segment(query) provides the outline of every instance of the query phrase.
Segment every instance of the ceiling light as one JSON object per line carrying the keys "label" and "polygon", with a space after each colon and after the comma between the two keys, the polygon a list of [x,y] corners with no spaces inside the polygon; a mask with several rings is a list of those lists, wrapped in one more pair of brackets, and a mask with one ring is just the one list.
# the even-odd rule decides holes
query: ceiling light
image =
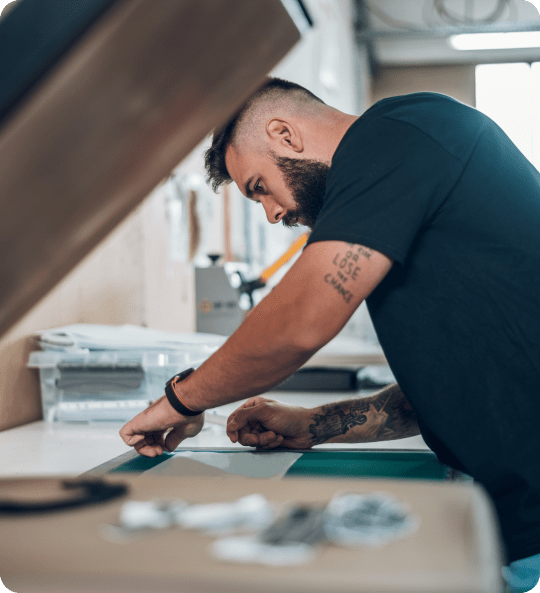
{"label": "ceiling light", "polygon": [[452,35],[449,39],[451,45],[458,50],[484,50],[507,49],[532,48],[540,47],[540,31],[529,31],[527,32],[485,33]]}

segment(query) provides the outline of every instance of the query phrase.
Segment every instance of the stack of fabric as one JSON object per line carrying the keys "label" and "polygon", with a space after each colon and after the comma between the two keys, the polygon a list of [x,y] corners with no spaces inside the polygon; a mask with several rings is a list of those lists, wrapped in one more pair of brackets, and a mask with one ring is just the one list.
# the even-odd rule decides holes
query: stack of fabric
{"label": "stack of fabric", "polygon": [[77,324],[36,332],[34,339],[42,350],[31,352],[28,367],[39,369],[44,419],[49,421],[78,422],[128,421],[162,395],[165,383],[173,375],[189,367],[197,367],[225,342],[226,337],[213,334],[169,332],[131,325],[116,326],[85,324]]}

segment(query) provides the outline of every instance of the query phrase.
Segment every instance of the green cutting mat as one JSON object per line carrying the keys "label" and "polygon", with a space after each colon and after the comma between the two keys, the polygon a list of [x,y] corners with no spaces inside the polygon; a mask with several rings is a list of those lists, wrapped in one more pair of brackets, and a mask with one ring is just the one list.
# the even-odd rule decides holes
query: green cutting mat
{"label": "green cutting mat", "polygon": [[385,477],[412,479],[445,480],[447,468],[437,460],[436,456],[430,452],[364,451],[359,452],[321,451],[305,452],[292,466],[285,476],[354,477],[372,477],[376,478]]}
{"label": "green cutting mat", "polygon": [[163,453],[162,455],[152,458],[139,455],[132,459],[123,463],[115,468],[110,470],[109,473],[127,473],[131,472],[140,473],[152,468],[174,456],[174,453]]}
{"label": "green cutting mat", "polygon": [[[408,451],[384,450],[370,451],[314,450],[304,452],[301,456],[287,471],[286,476],[297,477],[303,476],[316,477],[369,477],[378,478],[382,477],[412,479],[445,480],[447,467],[439,462],[434,454],[429,451]],[[137,472],[144,472],[171,458],[175,453],[165,453],[159,457],[151,458],[139,456],[129,460],[110,470],[111,473]],[[253,451],[232,450],[218,451],[206,449],[204,451],[220,452],[226,454],[242,455]],[[256,453],[264,455],[262,451]],[[200,450],[189,450],[195,452]]]}

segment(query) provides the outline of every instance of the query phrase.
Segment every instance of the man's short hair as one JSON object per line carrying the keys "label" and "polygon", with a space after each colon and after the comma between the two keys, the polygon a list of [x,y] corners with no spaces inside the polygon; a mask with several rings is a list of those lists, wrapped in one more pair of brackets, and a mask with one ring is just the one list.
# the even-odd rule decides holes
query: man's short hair
{"label": "man's short hair", "polygon": [[250,108],[262,99],[273,96],[277,99],[293,93],[299,93],[305,99],[314,100],[324,104],[324,102],[308,90],[298,84],[274,77],[268,77],[263,85],[242,107],[229,121],[214,131],[211,146],[204,154],[207,181],[216,193],[221,185],[229,184],[232,180],[225,163],[225,154],[228,147],[234,140],[240,123]]}

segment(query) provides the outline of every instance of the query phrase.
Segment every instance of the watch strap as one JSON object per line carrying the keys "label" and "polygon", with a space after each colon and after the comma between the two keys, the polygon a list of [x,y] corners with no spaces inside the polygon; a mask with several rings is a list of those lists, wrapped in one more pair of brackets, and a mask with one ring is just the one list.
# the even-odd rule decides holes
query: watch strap
{"label": "watch strap", "polygon": [[182,381],[194,371],[194,369],[190,368],[174,376],[166,383],[165,390],[165,394],[172,407],[179,413],[185,416],[193,416],[200,415],[203,411],[196,411],[189,408],[182,403],[176,393],[175,388],[176,384]]}

